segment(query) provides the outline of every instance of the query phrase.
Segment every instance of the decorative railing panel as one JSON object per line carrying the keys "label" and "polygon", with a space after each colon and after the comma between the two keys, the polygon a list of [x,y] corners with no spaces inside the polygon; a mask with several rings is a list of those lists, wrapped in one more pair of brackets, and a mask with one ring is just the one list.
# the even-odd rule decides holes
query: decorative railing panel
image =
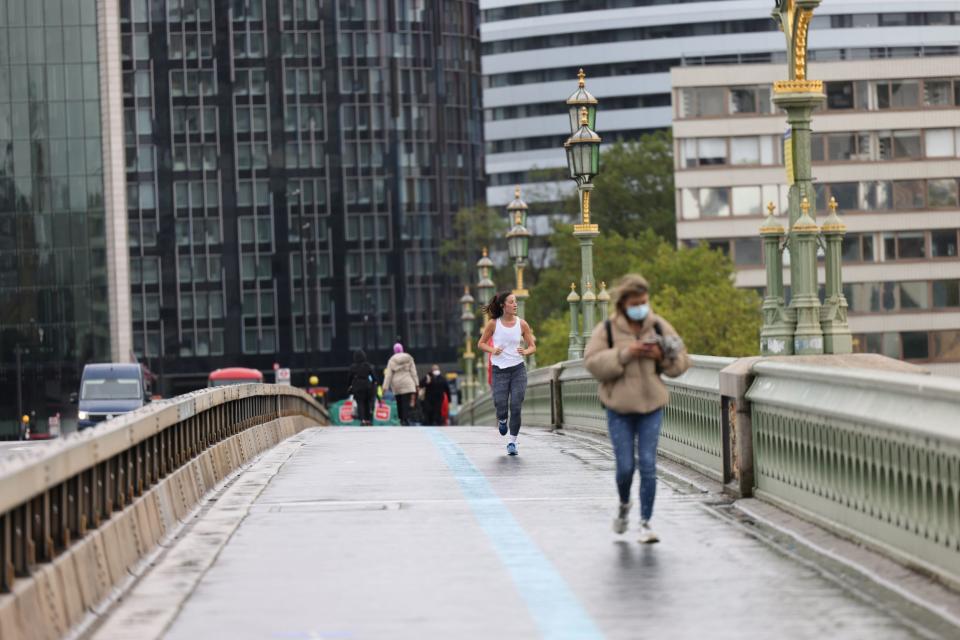
{"label": "decorative railing panel", "polygon": [[837,530],[881,548],[914,565],[918,565],[960,584],[960,381],[913,374],[822,368],[765,362],[754,365],[755,380],[747,395],[752,407],[756,494]]}
{"label": "decorative railing panel", "polygon": [[665,409],[660,441],[661,453],[695,467],[715,479],[723,481],[723,454],[722,405],[719,387],[719,374],[722,369],[735,362],[735,358],[720,358],[708,356],[692,356],[692,367],[678,378],[662,378],[670,391],[670,400]]}

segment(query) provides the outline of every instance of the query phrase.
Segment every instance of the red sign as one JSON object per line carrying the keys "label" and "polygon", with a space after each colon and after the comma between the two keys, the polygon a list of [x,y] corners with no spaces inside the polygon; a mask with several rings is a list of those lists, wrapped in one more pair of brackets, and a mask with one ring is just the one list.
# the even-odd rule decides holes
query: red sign
{"label": "red sign", "polygon": [[354,402],[347,399],[341,406],[339,410],[339,419],[341,423],[348,423],[353,421],[353,410]]}
{"label": "red sign", "polygon": [[386,422],[390,420],[391,414],[391,407],[387,404],[378,402],[375,411],[375,419],[382,422]]}

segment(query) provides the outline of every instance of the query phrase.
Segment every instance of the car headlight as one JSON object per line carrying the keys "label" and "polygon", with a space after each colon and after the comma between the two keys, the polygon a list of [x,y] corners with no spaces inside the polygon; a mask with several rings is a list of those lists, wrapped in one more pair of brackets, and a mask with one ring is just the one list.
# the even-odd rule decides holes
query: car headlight
{"label": "car headlight", "polygon": [[79,420],[86,420],[88,417],[88,412],[84,411],[78,411],[77,415]]}

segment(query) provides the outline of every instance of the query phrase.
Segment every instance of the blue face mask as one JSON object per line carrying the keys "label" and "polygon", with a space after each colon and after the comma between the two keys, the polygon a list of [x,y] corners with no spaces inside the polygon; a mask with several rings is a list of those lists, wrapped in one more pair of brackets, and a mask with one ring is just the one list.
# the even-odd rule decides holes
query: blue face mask
{"label": "blue face mask", "polygon": [[631,320],[639,322],[644,320],[648,316],[650,309],[650,305],[646,303],[644,304],[627,307],[625,311],[628,318]]}

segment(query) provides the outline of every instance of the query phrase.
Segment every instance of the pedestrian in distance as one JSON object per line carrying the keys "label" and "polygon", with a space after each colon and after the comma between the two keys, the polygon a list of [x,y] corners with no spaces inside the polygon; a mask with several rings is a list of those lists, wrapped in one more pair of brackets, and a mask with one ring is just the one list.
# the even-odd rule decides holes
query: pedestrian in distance
{"label": "pedestrian in distance", "polygon": [[443,405],[445,397],[449,401],[450,391],[449,385],[443,374],[438,364],[432,365],[430,373],[425,376],[425,399],[426,423],[435,426],[445,426],[445,420],[443,416]]}
{"label": "pedestrian in distance", "polygon": [[491,354],[492,374],[492,389],[499,432],[503,436],[510,432],[507,453],[512,456],[518,454],[517,440],[521,425],[521,413],[527,382],[524,357],[536,353],[536,340],[527,322],[517,316],[517,298],[512,292],[504,291],[493,296],[484,310],[490,318],[485,327],[478,343],[478,349]]}
{"label": "pedestrian in distance", "polygon": [[348,393],[353,395],[361,425],[368,426],[372,425],[372,405],[374,401],[377,384],[376,374],[373,366],[369,363],[363,350],[356,350],[353,355],[353,363],[349,370],[349,382]]}
{"label": "pedestrian in distance", "polygon": [[599,381],[599,397],[607,412],[608,428],[616,459],[616,481],[620,503],[612,525],[616,534],[626,532],[631,505],[630,496],[633,476],[639,460],[640,543],[652,543],[660,540],[650,527],[656,492],[656,465],[657,447],[662,421],[663,407],[668,403],[668,391],[661,378],[661,374],[676,378],[688,369],[690,361],[683,343],[672,326],[650,309],[648,282],[639,274],[627,274],[618,282],[613,295],[614,313],[594,327],[584,353],[585,367]]}
{"label": "pedestrian in distance", "polygon": [[402,344],[398,342],[393,347],[394,355],[388,360],[384,381],[384,388],[393,392],[396,402],[399,421],[402,426],[410,426],[417,397],[418,381],[416,366],[413,356],[405,352]]}

